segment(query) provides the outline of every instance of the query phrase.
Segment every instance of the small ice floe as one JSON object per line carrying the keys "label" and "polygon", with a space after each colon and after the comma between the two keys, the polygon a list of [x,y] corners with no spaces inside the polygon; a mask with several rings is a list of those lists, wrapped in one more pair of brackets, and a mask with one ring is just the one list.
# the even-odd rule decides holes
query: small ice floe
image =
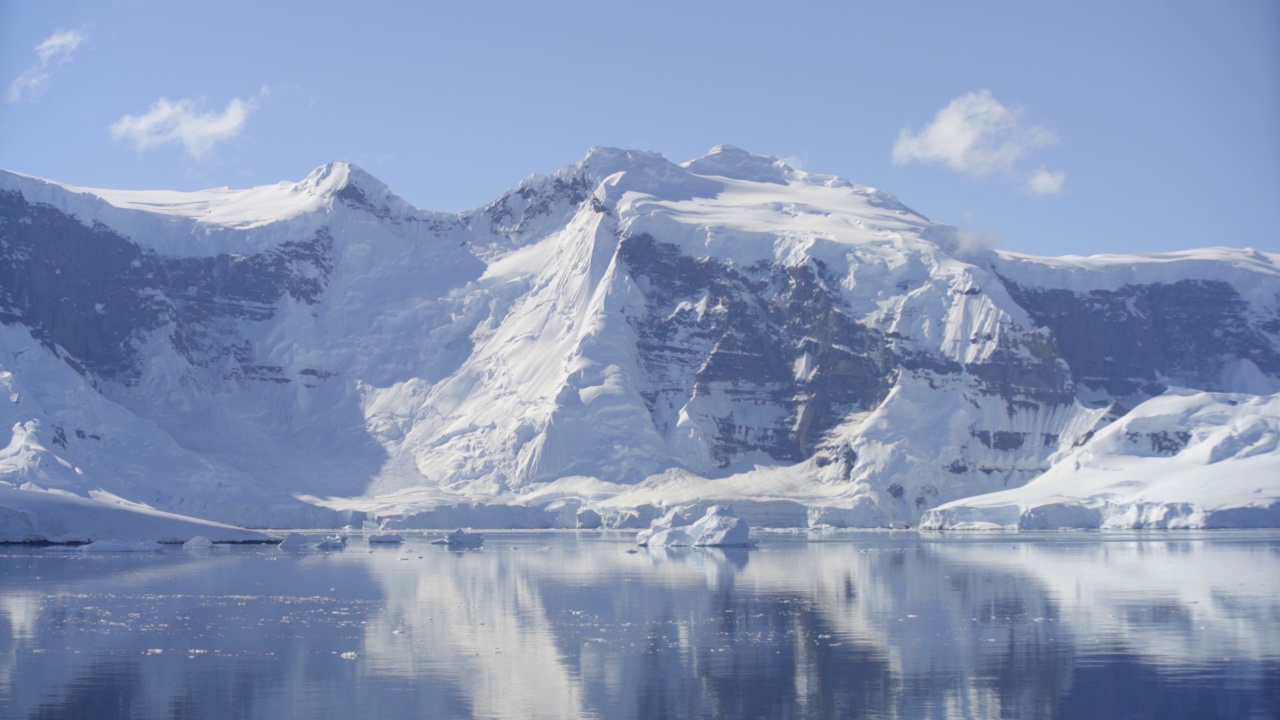
{"label": "small ice floe", "polygon": [[308,549],[312,547],[313,538],[307,536],[299,533],[289,533],[278,546],[279,550],[294,551],[299,551]]}
{"label": "small ice floe", "polygon": [[87,552],[154,552],[163,550],[163,546],[155,541],[131,541],[109,540],[98,540],[89,544],[80,546],[79,550]]}
{"label": "small ice floe", "polygon": [[378,544],[397,545],[403,543],[404,539],[401,535],[393,533],[375,533],[367,536],[367,542],[370,544]]}
{"label": "small ice floe", "polygon": [[445,537],[433,540],[431,544],[436,545],[446,545],[452,548],[474,548],[482,546],[483,542],[482,534],[476,533],[468,533],[460,528],[451,533],[448,533]]}
{"label": "small ice floe", "polygon": [[327,536],[316,543],[315,548],[321,550],[340,550],[345,548],[347,544],[347,536],[344,534],[336,534],[338,535]]}
{"label": "small ice floe", "polygon": [[184,549],[211,549],[214,545],[210,539],[201,535],[197,535],[183,543]]}
{"label": "small ice floe", "polygon": [[343,534],[322,537],[312,536],[300,533],[291,533],[278,545],[279,549],[287,551],[327,550],[340,550],[345,548],[347,543],[347,537]]}
{"label": "small ice floe", "polygon": [[746,546],[750,544],[749,527],[745,521],[735,515],[731,507],[715,505],[708,508],[704,516],[690,525],[684,526],[674,526],[678,513],[674,511],[661,519],[654,521],[651,527],[637,533],[637,544],[644,546],[686,546],[709,547]]}

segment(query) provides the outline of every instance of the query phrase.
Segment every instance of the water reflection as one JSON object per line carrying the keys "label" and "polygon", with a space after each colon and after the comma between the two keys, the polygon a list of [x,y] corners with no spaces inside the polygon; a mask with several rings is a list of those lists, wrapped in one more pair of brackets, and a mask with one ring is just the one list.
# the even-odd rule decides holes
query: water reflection
{"label": "water reflection", "polygon": [[624,535],[488,534],[484,550],[451,553],[417,536],[399,548],[352,546],[340,553],[285,554],[261,547],[112,557],[14,548],[0,551],[0,716],[7,717],[686,717],[871,718],[1278,717],[1280,706],[1280,534],[1254,532],[1129,535],[932,537],[880,534],[841,536],[827,543],[768,537],[756,550],[635,549]]}

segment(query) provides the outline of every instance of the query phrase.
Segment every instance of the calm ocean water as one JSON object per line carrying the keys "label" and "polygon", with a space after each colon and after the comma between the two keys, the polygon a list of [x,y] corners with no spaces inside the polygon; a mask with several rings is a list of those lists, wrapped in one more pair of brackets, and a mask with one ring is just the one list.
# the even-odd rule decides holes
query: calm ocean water
{"label": "calm ocean water", "polygon": [[1280,718],[1280,533],[1268,531],[918,536],[910,533],[767,534],[753,550],[636,549],[630,533],[487,533],[483,550],[449,551],[416,534],[400,547],[366,547],[356,535],[344,552],[292,554],[261,546],[153,553],[99,553],[60,549],[0,548],[0,718],[21,718],[1256,718]]}

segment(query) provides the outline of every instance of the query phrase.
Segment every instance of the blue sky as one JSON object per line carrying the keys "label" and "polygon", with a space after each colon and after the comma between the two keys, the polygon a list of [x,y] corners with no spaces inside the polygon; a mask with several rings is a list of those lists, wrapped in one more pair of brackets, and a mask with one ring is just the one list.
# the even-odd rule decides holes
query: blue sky
{"label": "blue sky", "polygon": [[76,185],[133,189],[239,187],[301,179],[316,166],[338,158],[355,162],[425,210],[459,211],[481,206],[531,173],[549,173],[580,158],[593,144],[648,149],[682,163],[724,142],[885,190],[930,218],[972,229],[1005,249],[1049,255],[1160,251],[1222,245],[1280,251],[1280,3],[1269,0],[1032,3],[1024,2],[549,2],[394,3],[254,2],[183,3],[130,0],[43,3],[0,0],[0,167]]}

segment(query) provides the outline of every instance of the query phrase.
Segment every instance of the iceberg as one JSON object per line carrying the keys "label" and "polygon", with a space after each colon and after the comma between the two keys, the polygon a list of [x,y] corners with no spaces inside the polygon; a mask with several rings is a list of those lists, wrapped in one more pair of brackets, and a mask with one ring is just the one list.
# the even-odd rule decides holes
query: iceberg
{"label": "iceberg", "polygon": [[432,541],[432,545],[446,545],[450,547],[463,548],[474,548],[482,546],[483,542],[483,538],[481,534],[477,533],[468,533],[460,528],[446,535],[445,537]]}
{"label": "iceberg", "polygon": [[315,548],[321,550],[341,550],[345,548],[347,544],[347,536],[344,534],[326,536],[315,543]]}
{"label": "iceberg", "polygon": [[674,510],[652,524],[650,528],[637,533],[637,545],[649,546],[742,547],[750,544],[748,524],[736,515],[731,507],[718,505],[710,506],[702,518],[687,526],[677,526],[682,510]]}
{"label": "iceberg", "polygon": [[320,536],[297,533],[290,533],[278,546],[282,551],[299,552],[314,550],[341,550],[346,547],[347,539],[345,535],[341,534],[330,536]]}

